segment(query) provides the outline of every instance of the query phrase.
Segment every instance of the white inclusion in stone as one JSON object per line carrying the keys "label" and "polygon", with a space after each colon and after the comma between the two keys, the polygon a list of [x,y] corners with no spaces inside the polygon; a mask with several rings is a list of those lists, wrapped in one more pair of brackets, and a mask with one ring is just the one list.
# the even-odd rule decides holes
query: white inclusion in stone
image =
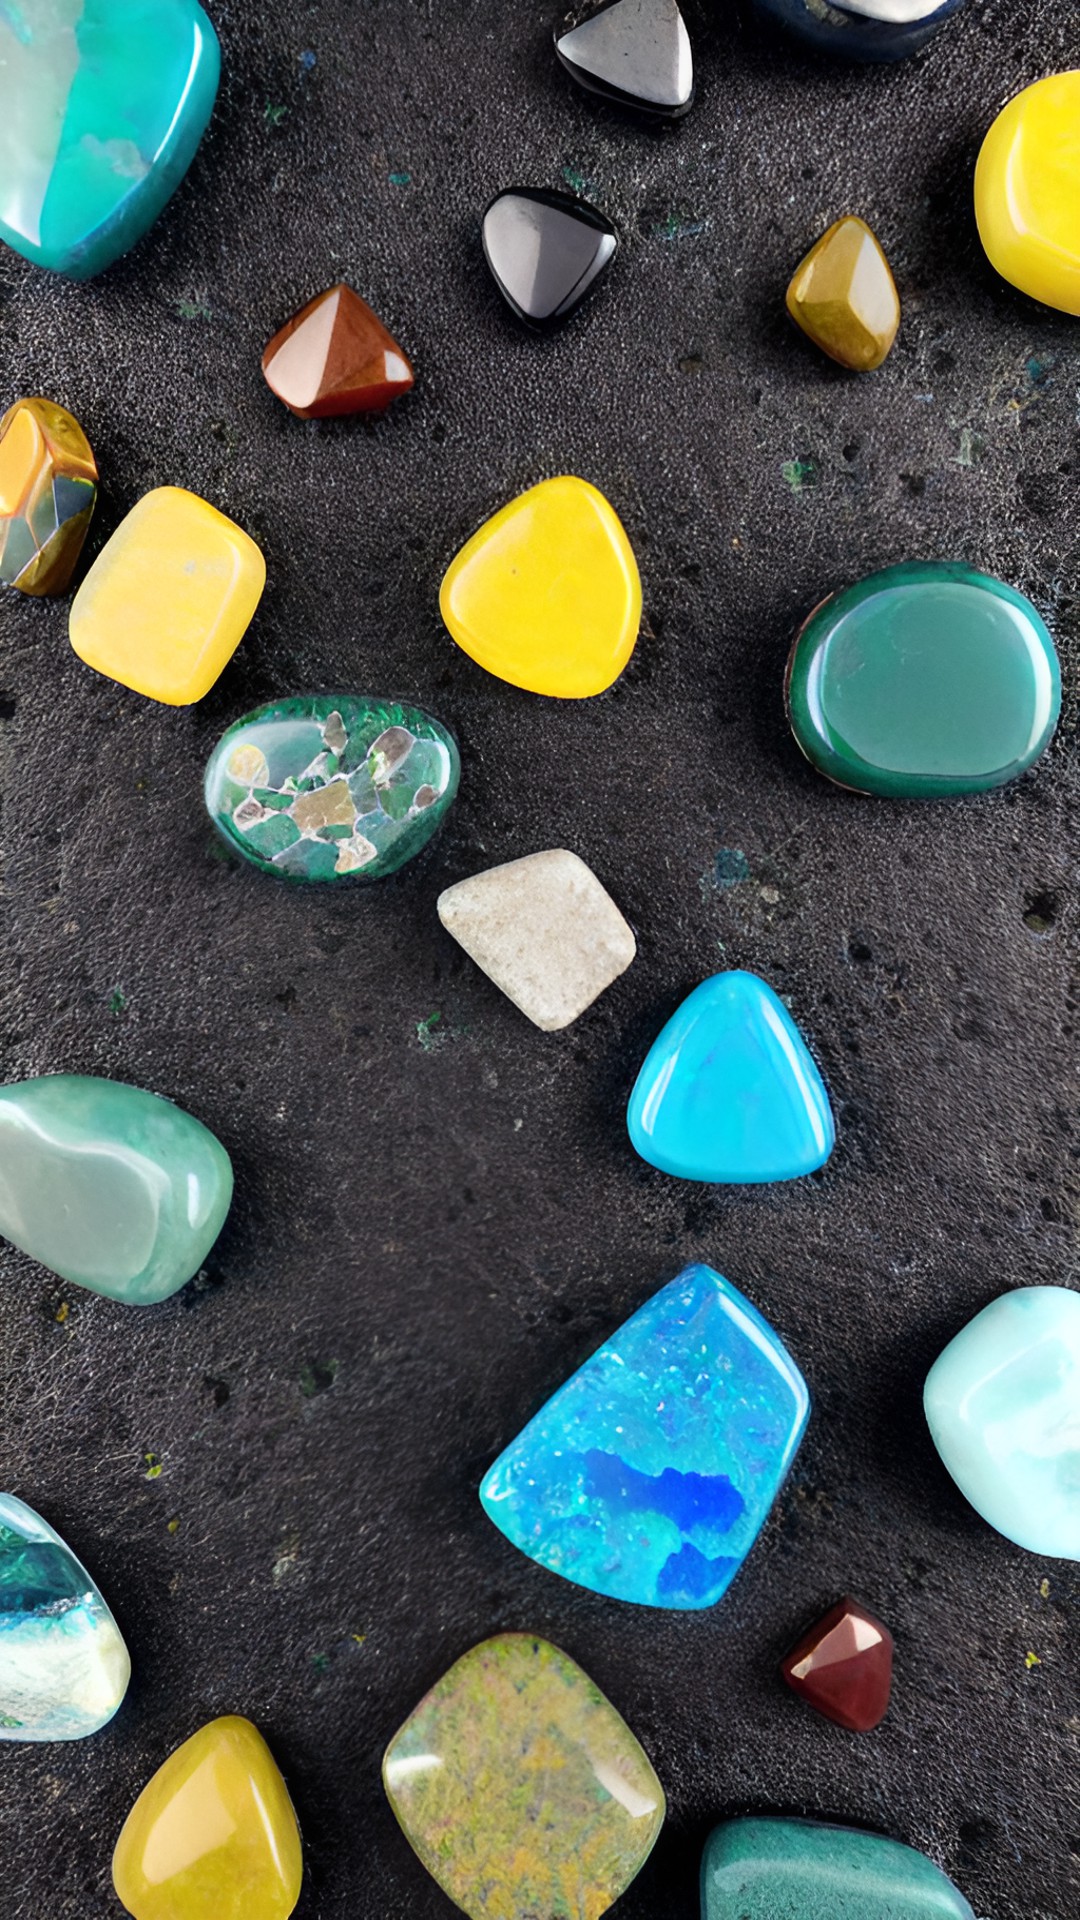
{"label": "white inclusion in stone", "polygon": [[94,159],[99,160],[120,179],[135,182],[143,180],[151,168],[134,141],[127,138],[114,137],[104,141],[93,133],[83,134],[81,145]]}
{"label": "white inclusion in stone", "polygon": [[840,10],[869,19],[896,25],[916,23],[941,10],[947,0],[831,0]]}
{"label": "white inclusion in stone", "polygon": [[35,246],[41,244],[42,213],[63,139],[70,93],[79,64],[76,30],[84,11],[84,0],[34,0],[31,24],[25,23],[19,9],[0,8],[0,221]]}

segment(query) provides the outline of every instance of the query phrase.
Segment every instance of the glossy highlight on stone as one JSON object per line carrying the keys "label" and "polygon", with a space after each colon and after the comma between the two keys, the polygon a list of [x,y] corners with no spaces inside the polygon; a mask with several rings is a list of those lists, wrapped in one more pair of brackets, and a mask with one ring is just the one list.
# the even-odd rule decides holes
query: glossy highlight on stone
{"label": "glossy highlight on stone", "polygon": [[850,1731],[869,1731],[878,1726],[888,1710],[891,1693],[893,1661],[893,1639],[887,1627],[851,1597],[843,1599],[806,1633],[782,1662],[781,1672],[790,1688],[825,1717]]}
{"label": "glossy highlight on stone", "polygon": [[1068,314],[1080,316],[1080,69],[1051,75],[1021,90],[997,116],[985,138],[977,160],[974,189],[977,224],[984,249],[997,273],[1026,294]]}
{"label": "glossy highlight on stone", "polygon": [[764,0],[754,0],[757,8],[769,25],[779,25],[822,54],[863,63],[893,63],[917,53],[933,38],[943,23],[963,5],[965,0],[940,0],[940,4],[927,4],[927,0],[842,0]]}
{"label": "glossy highlight on stone", "polygon": [[786,696],[789,720],[798,745],[819,773],[856,792],[908,799],[938,798],[990,789],[1014,779],[1037,760],[1053,735],[1061,707],[1061,677],[1053,641],[1034,605],[1009,585],[960,563],[908,562],[884,570],[832,595],[814,610],[796,637],[787,667]]}
{"label": "glossy highlight on stone", "polygon": [[659,1834],[665,1814],[664,1792],[643,1750],[619,1714],[569,1656],[541,1638],[506,1632],[486,1641],[461,1657],[419,1704],[390,1744],[383,1763],[383,1782],[394,1813],[419,1858],[452,1901],[474,1920],[599,1920],[640,1871]]}
{"label": "glossy highlight on stone", "polygon": [[0,1233],[33,1259],[66,1281],[138,1307],[166,1300],[197,1273],[221,1231],[232,1199],[232,1169],[224,1148],[201,1123],[162,1097],[122,1083],[88,1076],[53,1075],[0,1087]]}
{"label": "glossy highlight on stone", "polygon": [[13,0],[0,9],[0,238],[30,261],[81,280],[99,273],[137,242],[157,217],[187,172],[213,110],[221,58],[215,31],[198,0]]}
{"label": "glossy highlight on stone", "polygon": [[609,0],[576,23],[555,31],[555,48],[562,65],[580,85],[613,103],[667,118],[676,118],[688,112],[695,94],[691,43],[677,0]]}
{"label": "glossy highlight on stone", "polygon": [[479,1491],[484,1510],[513,1544],[544,1567],[593,1591],[641,1605],[683,1610],[711,1607],[722,1597],[754,1543],[794,1459],[809,1414],[809,1397],[803,1377],[773,1329],[731,1283],[704,1265],[693,1265],[652,1298],[554,1395],[489,1469]]}
{"label": "glossy highlight on stone", "polygon": [[637,565],[625,531],[610,504],[594,486],[572,475],[543,481],[516,498],[485,523],[457,554],[442,581],[439,609],[452,638],[473,660],[497,677],[526,690],[560,698],[585,698],[605,691],[620,675],[633,653],[641,621],[642,595]]}
{"label": "glossy highlight on stone", "polygon": [[894,1840],[868,1832],[799,1819],[760,1817],[725,1821],[713,1831],[706,1846],[702,1866],[702,1920],[821,1920],[975,1920],[965,1897],[927,1856]]}
{"label": "glossy highlight on stone", "polygon": [[124,1700],[130,1677],[130,1658],[112,1614],[89,1574],[50,1525],[14,1495],[0,1494],[0,1740],[38,1742],[82,1739],[106,1726]]}
{"label": "glossy highlight on stone", "polygon": [[215,684],[245,634],[262,595],[267,569],[260,549],[241,528],[204,500],[185,490],[169,486],[150,491],[132,508],[94,562],[76,596],[70,613],[70,640],[76,655],[98,672],[151,699],[178,706],[196,703]]}
{"label": "glossy highlight on stone", "polygon": [[614,226],[601,211],[576,195],[539,188],[517,187],[500,192],[488,206],[482,222],[482,242],[486,260],[501,294],[519,319],[542,331],[562,323],[575,311],[615,256],[619,242]]}
{"label": "glossy highlight on stone", "polygon": [[339,283],[313,299],[280,329],[263,352],[262,369],[269,387],[301,419],[323,418],[360,413],[382,413],[414,384],[413,369],[399,346],[367,304],[347,284]]}
{"label": "glossy highlight on stone", "polygon": [[1038,1286],[1013,1290],[990,1303],[946,1347],[930,1371],[924,1390],[925,1414],[940,1457],[965,1497],[990,1526],[1022,1548],[1040,1555],[1080,1561],[1080,1293],[1062,1287]]}
{"label": "glossy highlight on stone", "polygon": [[228,845],[262,871],[293,880],[337,883],[381,879],[398,870],[430,840],[444,820],[459,786],[460,762],[455,740],[441,724],[417,708],[371,697],[337,694],[289,698],[269,703],[232,725],[215,748],[205,772],[204,793],[211,819]]}
{"label": "glossy highlight on stone", "polygon": [[833,360],[853,371],[867,371],[880,367],[894,344],[900,321],[899,295],[886,257],[870,226],[854,215],[837,220],[813,246],[796,271],[787,289],[787,310],[805,334]]}
{"label": "glossy highlight on stone", "polygon": [[710,977],[689,995],[661,1032],[641,1067],[628,1107],[628,1125],[633,1148],[653,1166],[682,1178],[717,1183],[755,1183],[791,1179],[813,1172],[828,1160],[835,1142],[835,1126],[822,1078],[790,1014],[770,987],[756,976],[737,969]]}
{"label": "glossy highlight on stone", "polygon": [[17,401],[0,420],[0,580],[33,597],[62,593],[69,584],[80,556],[97,497],[97,468],[90,445],[76,419],[63,408],[46,399],[28,398]]}
{"label": "glossy highlight on stone", "polygon": [[139,1795],[119,1836],[113,1858],[113,1882],[118,1898],[135,1920],[288,1920],[299,1900],[303,1873],[301,1841],[294,1811],[284,1781],[263,1738],[249,1720],[228,1715],[206,1724],[171,1754]]}

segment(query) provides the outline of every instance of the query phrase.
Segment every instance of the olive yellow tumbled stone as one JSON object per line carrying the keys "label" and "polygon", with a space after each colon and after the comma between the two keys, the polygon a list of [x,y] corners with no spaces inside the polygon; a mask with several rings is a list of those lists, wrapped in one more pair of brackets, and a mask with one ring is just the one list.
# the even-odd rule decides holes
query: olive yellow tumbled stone
{"label": "olive yellow tumbled stone", "polygon": [[808,337],[833,360],[853,371],[873,370],[882,364],[894,343],[900,322],[900,302],[892,272],[878,240],[867,224],[856,216],[847,216],[835,222],[809,251],[791,279],[786,298],[788,312]]}
{"label": "olive yellow tumbled stone", "polygon": [[977,161],[974,192],[977,224],[983,246],[995,270],[1023,292],[1061,311],[1080,316],[1080,70],[1055,74],[1026,87],[1000,112],[986,136]]}
{"label": "olive yellow tumbled stone", "polygon": [[288,1920],[299,1899],[302,1877],[301,1843],[296,1818],[282,1777],[259,1731],[244,1718],[229,1715],[205,1725],[170,1756],[138,1797],[119,1836],[113,1859],[113,1881],[118,1898],[135,1920],[276,1920]]}
{"label": "olive yellow tumbled stone", "polygon": [[254,615],[265,583],[265,563],[259,547],[241,528],[196,494],[169,485],[147,493],[126,516],[92,566],[73,603],[70,618],[70,642],[81,659],[98,672],[156,701],[177,706],[195,703],[209,691],[233,655]]}
{"label": "olive yellow tumbled stone", "polygon": [[487,521],[459,552],[442,580],[440,611],[453,638],[469,656],[497,677],[526,690],[562,698],[584,698],[603,692],[620,676],[633,651],[641,621],[641,585],[634,554],[618,516],[603,495],[580,477],[562,476],[542,482],[516,498]]}

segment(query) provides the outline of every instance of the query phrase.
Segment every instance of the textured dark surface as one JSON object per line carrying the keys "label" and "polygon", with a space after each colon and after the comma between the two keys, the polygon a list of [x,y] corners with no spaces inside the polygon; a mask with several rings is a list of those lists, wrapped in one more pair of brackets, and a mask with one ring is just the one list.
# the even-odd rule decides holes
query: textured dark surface
{"label": "textured dark surface", "polygon": [[[988,1920],[1074,1920],[1080,1898],[1078,1574],[995,1537],[952,1489],[922,1423],[921,1380],[945,1340],[999,1290],[1076,1276],[1076,650],[1080,632],[1080,329],[997,284],[980,254],[969,208],[974,150],[997,105],[1026,80],[1080,60],[1080,18],[1067,0],[971,6],[919,61],[889,72],[831,69],[694,4],[699,102],[678,129],[641,128],[577,92],[553,59],[549,6],[270,1],[217,7],[227,78],[209,138],[180,196],[137,252],[95,284],[59,284],[6,255],[0,267],[1,394],[43,391],[76,411],[99,456],[104,492],[91,552],[146,487],[184,483],[232,513],[267,549],[269,589],[240,655],[200,708],[166,711],[93,676],[67,647],[64,604],[0,603],[3,893],[0,1029],[4,1077],[67,1069],[117,1075],[178,1099],[228,1144],[239,1176],[235,1211],[203,1280],[144,1314],[62,1288],[3,1250],[3,1482],[60,1527],[113,1602],[136,1663],[130,1699],[109,1731],[81,1747],[0,1750],[4,1920],[92,1920],[112,1913],[110,1847],[136,1790],[170,1749],[212,1713],[245,1711],[265,1730],[294,1792],[308,1846],[302,1920],[436,1920],[450,1911],[397,1832],[377,1779],[381,1750],[422,1690],[469,1644],[499,1626],[542,1630],[581,1661],[629,1718],[669,1789],[670,1824],[621,1911],[626,1920],[692,1920],[700,1845],[717,1815],[750,1808],[820,1813],[871,1825],[930,1850]],[[607,1331],[690,1258],[710,1261],[749,1293],[804,1364],[816,1408],[790,1487],[730,1596],[696,1618],[629,1611],[569,1588],[517,1555],[483,1517],[474,1488],[497,1449]],[[1028,590],[1057,632],[1067,678],[1064,724],[1046,760],[1014,789],[945,807],[864,802],[829,788],[802,763],[784,728],[780,677],[793,623],[834,584],[908,555],[967,558]],[[466,770],[449,831],[398,878],[344,897],[284,889],[224,857],[200,808],[201,765],[224,725],[267,697],[324,686],[406,695],[458,731]],[[840,1147],[824,1175],[792,1188],[721,1192],[681,1185],[634,1161],[622,1116],[635,1069],[665,1016],[700,977],[726,962],[759,970],[788,998],[820,1058],[839,1113]],[[642,561],[648,625],[628,673],[607,697],[563,706],[503,687],[456,652],[437,619],[437,582],[453,550],[510,493],[562,469],[599,483],[621,513]],[[563,844],[589,860],[640,933],[638,964],[566,1035],[534,1032],[439,930],[438,889],[492,861]],[[623,229],[624,251],[587,311],[550,343],[519,330],[485,272],[476,223],[491,194],[514,180],[581,184]],[[418,388],[380,424],[299,425],[261,383],[262,345],[300,302],[347,276],[416,359]],[[905,302],[900,341],[882,372],[859,380],[821,360],[784,318],[786,276],[830,219],[860,211],[886,244]],[[811,1618],[848,1589],[897,1634],[895,1703],[880,1731],[857,1740],[813,1716],[782,1687],[776,1662]]]}

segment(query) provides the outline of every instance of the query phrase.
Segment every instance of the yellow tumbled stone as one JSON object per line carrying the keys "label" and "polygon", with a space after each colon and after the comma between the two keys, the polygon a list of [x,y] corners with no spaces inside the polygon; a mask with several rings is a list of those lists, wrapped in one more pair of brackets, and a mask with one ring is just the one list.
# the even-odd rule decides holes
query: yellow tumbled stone
{"label": "yellow tumbled stone", "polygon": [[215,683],[246,632],[262,594],[267,569],[259,547],[239,526],[197,495],[176,487],[163,487],[144,494],[117,529],[86,576],[70,611],[70,639],[77,655],[96,671],[150,698],[171,705],[189,705],[201,699]]}
{"label": "yellow tumbled stone", "polygon": [[618,678],[633,652],[641,620],[641,585],[635,557],[618,516],[600,491],[578,477],[563,476],[542,482],[511,501],[481,527],[456,556],[444,578],[440,598],[441,614],[454,640],[472,658],[497,677],[530,691],[562,698],[583,698],[603,692]]}
{"label": "yellow tumbled stone", "polygon": [[1080,70],[1055,74],[1026,87],[997,116],[983,142],[975,172],[975,211],[981,242],[995,270],[1021,291],[1061,311],[1080,316]]}
{"label": "yellow tumbled stone", "polygon": [[900,300],[888,261],[872,229],[857,216],[847,216],[835,222],[810,250],[794,274],[787,290],[786,302],[789,314],[825,354],[852,371],[868,371],[880,366],[892,348],[900,322]]}
{"label": "yellow tumbled stone", "polygon": [[113,1859],[113,1881],[118,1898],[135,1920],[288,1920],[299,1899],[302,1877],[301,1843],[296,1818],[282,1777],[259,1731],[244,1718],[229,1715],[206,1724],[167,1759],[138,1797],[119,1836]]}

